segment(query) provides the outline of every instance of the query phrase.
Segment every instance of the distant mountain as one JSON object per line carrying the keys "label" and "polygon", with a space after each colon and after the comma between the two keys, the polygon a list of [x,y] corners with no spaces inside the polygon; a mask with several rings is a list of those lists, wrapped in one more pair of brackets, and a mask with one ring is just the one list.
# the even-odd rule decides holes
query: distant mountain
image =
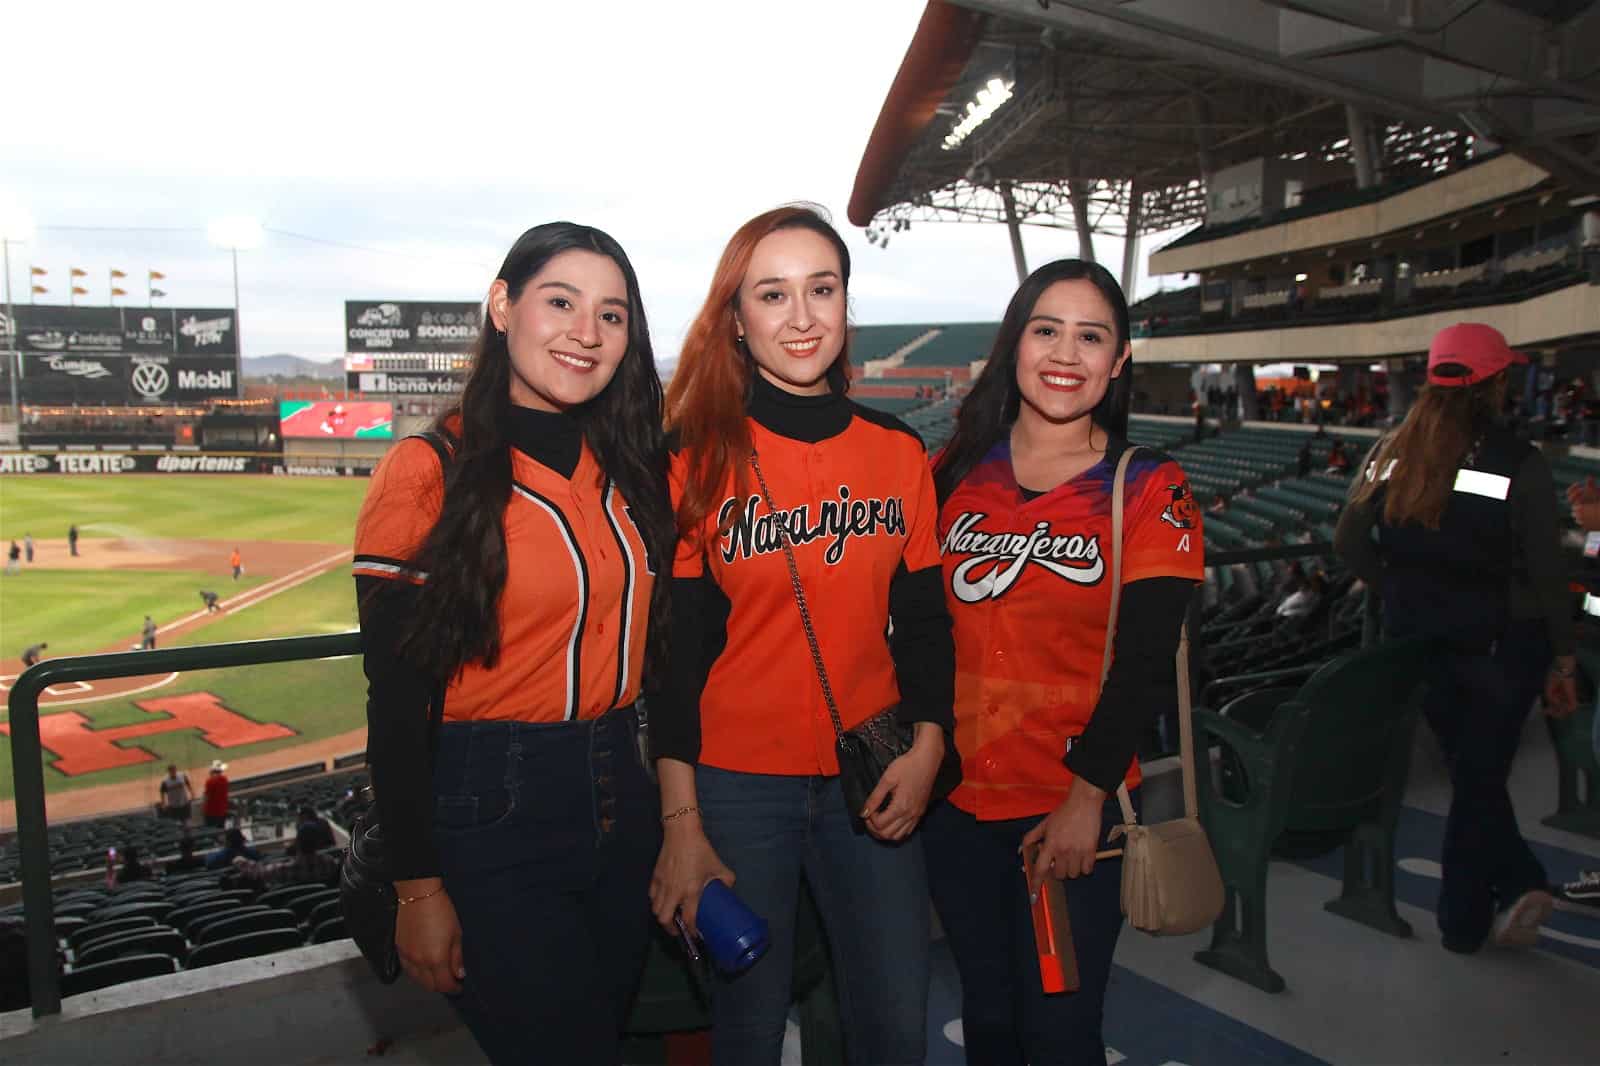
{"label": "distant mountain", "polygon": [[344,375],[343,360],[337,357],[324,360],[316,360],[285,353],[260,357],[247,357],[243,359],[242,375],[247,379],[286,378],[313,378],[342,379]]}

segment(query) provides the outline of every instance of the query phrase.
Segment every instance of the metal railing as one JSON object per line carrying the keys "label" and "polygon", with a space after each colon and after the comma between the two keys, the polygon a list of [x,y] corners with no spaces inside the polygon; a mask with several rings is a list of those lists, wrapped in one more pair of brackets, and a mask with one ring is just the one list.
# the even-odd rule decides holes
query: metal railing
{"label": "metal railing", "polygon": [[[39,721],[39,697],[49,685],[183,671],[196,671],[350,656],[362,653],[359,632],[50,659],[27,669],[14,683],[8,700],[31,997],[34,1017],[59,1013],[60,1007],[42,751]],[[1333,555],[1331,543],[1312,543],[1206,553],[1206,567]]]}
{"label": "metal railing", "polygon": [[60,1013],[60,989],[56,961],[52,888],[38,699],[49,685],[183,671],[194,671],[350,656],[362,653],[359,632],[59,658],[38,663],[19,676],[10,691],[8,706],[30,990],[34,1018]]}

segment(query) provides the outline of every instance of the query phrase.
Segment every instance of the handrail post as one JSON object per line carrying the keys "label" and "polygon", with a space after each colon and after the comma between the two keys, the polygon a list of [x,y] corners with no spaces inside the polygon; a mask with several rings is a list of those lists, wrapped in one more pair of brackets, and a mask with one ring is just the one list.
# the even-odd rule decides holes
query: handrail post
{"label": "handrail post", "polygon": [[39,664],[26,670],[13,686],[8,703],[16,817],[20,855],[30,996],[34,1018],[60,1012],[60,993],[56,962],[52,892],[38,701],[45,684]]}

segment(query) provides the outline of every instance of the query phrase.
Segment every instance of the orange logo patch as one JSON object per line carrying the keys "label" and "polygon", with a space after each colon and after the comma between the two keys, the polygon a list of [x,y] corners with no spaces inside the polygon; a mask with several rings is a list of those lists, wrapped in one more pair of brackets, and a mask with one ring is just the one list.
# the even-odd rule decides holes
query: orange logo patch
{"label": "orange logo patch", "polygon": [[[57,757],[51,767],[69,777],[154,761],[160,757],[141,746],[122,747],[120,743],[142,737],[186,730],[198,730],[201,740],[215,748],[224,749],[297,735],[295,730],[279,724],[257,722],[225,706],[217,696],[204,691],[139,701],[134,705],[148,714],[164,716],[131,725],[95,730],[88,719],[73,710],[40,717],[41,746]],[[0,733],[10,734],[9,724],[0,724]]]}

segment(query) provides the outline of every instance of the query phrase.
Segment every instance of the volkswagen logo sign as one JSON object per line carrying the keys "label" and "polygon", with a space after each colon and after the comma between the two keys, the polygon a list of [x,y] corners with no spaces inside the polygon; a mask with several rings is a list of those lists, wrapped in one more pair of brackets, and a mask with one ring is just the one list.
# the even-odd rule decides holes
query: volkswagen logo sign
{"label": "volkswagen logo sign", "polygon": [[157,363],[149,362],[140,362],[133,368],[131,379],[133,388],[144,398],[150,400],[160,400],[169,387],[169,375],[165,367]]}

